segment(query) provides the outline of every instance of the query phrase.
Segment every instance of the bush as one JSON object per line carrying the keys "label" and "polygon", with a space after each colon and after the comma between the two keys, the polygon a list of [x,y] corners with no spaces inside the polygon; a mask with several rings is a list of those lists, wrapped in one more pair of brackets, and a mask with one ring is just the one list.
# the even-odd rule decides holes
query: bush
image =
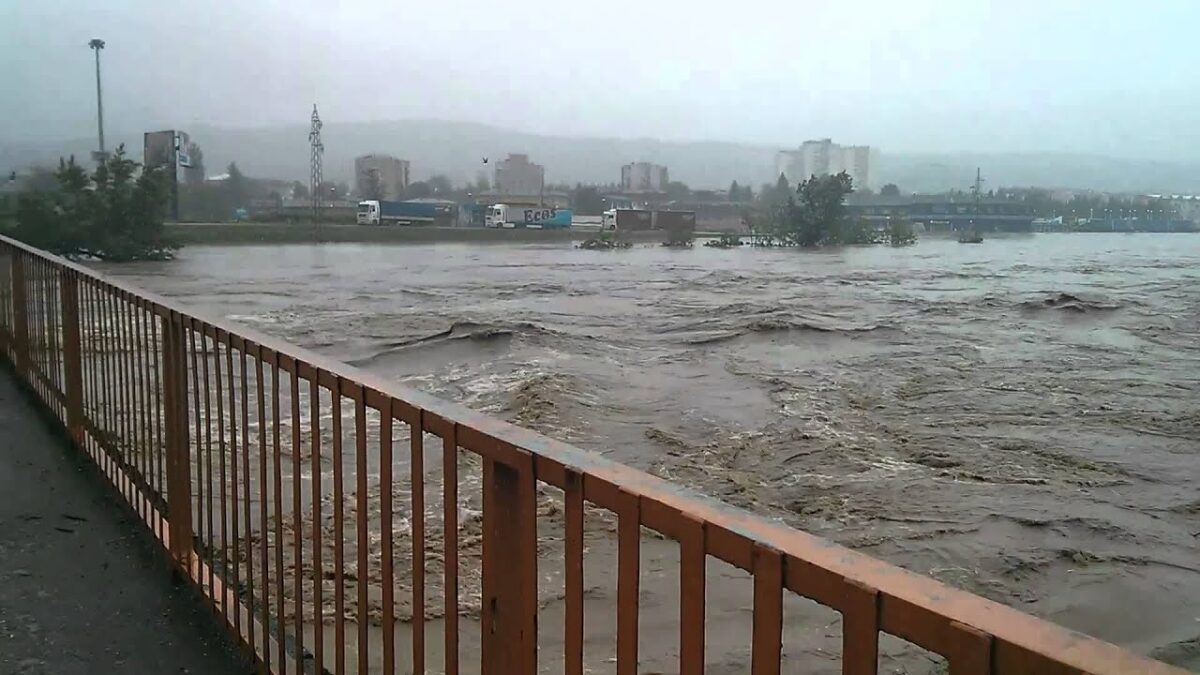
{"label": "bush", "polygon": [[177,248],[164,234],[163,225],[168,195],[165,177],[160,170],[143,171],[135,178],[139,164],[127,158],[122,145],[90,175],[71,158],[61,162],[56,173],[57,190],[25,192],[19,199],[14,237],[31,245],[70,258],[86,257],[114,261],[170,258]]}
{"label": "bush", "polygon": [[909,221],[902,219],[892,220],[889,229],[888,236],[892,246],[904,246],[913,244],[917,241],[917,236],[912,225]]}

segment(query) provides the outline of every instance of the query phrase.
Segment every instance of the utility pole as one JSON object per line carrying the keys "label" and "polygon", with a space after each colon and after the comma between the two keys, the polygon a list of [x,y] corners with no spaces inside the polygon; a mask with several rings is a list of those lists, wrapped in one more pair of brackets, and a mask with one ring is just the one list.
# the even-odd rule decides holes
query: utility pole
{"label": "utility pole", "polygon": [[314,225],[317,225],[321,203],[320,187],[322,182],[322,165],[323,145],[320,134],[322,123],[319,117],[316,104],[314,103],[311,119],[311,124],[309,137],[311,153],[310,158],[310,192]]}
{"label": "utility pole", "polygon": [[105,46],[104,40],[96,38],[91,40],[88,44],[95,54],[96,84],[98,129],[98,152],[94,154],[94,159],[98,162],[103,162],[107,155],[105,149],[103,115],[101,82],[100,59],[100,52]]}

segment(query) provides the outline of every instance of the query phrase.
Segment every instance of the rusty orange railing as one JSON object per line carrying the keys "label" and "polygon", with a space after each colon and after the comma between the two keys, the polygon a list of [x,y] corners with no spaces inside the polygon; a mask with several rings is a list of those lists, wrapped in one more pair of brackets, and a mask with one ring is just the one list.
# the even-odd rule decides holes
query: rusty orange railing
{"label": "rusty orange railing", "polygon": [[[880,634],[892,634],[945,657],[951,673],[1164,673],[1181,671],[700,496],[639,471],[383,379],[113,280],[0,236],[0,353],[133,507],[236,638],[268,672],[440,672],[533,673],[547,653],[538,644],[540,542],[560,536],[562,619],[562,670],[573,675],[585,672],[584,560],[586,523],[615,518],[615,538],[592,535],[594,546],[616,547],[615,658],[604,661],[620,675],[638,673],[642,527],[678,543],[678,671],[691,675],[705,671],[707,563],[718,559],[752,575],[751,650],[744,670],[758,674],[793,672],[782,653],[785,590],[841,613],[841,672],[865,675],[879,671]],[[479,644],[463,646],[463,607],[479,603]],[[441,617],[439,649],[427,645],[427,617]],[[441,453],[425,449],[427,436],[441,438]],[[441,506],[426,501],[429,491],[440,492]],[[397,653],[397,640],[412,645],[408,654]]]}

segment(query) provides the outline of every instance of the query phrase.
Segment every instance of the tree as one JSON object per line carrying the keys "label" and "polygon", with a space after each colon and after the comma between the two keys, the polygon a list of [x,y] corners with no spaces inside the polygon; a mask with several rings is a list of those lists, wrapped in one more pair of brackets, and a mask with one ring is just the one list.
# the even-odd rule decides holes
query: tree
{"label": "tree", "polygon": [[428,182],[418,181],[410,184],[404,196],[409,199],[427,198],[432,195],[432,190]]}
{"label": "tree", "polygon": [[688,185],[682,182],[674,181],[668,183],[665,187],[665,192],[668,199],[673,200],[685,200],[690,197],[691,191]]}
{"label": "tree", "polygon": [[291,191],[293,199],[302,200],[307,200],[310,196],[309,187],[299,181],[293,182]]}
{"label": "tree", "polygon": [[883,197],[900,197],[900,192],[899,187],[893,183],[887,183],[880,190],[879,195]]}
{"label": "tree", "polygon": [[753,201],[755,196],[753,190],[753,189],[750,185],[742,186],[742,193],[740,199],[740,201],[749,203]]}
{"label": "tree", "polygon": [[185,182],[191,186],[195,186],[202,185],[205,180],[205,170],[202,149],[195,143],[191,141],[186,149],[190,166],[185,169]]}
{"label": "tree", "polygon": [[245,207],[250,195],[250,187],[247,179],[237,166],[235,162],[231,162],[227,168],[228,177],[225,183],[225,191],[228,201],[228,205],[233,209]]}
{"label": "tree", "polygon": [[369,169],[364,178],[363,193],[360,197],[371,200],[380,200],[384,199],[384,190],[379,171],[376,169]]}
{"label": "tree", "polygon": [[177,247],[165,235],[163,224],[167,207],[168,190],[166,176],[161,168],[143,171],[136,179],[138,163],[127,158],[122,144],[89,175],[73,158],[61,160],[56,175],[59,190],[52,192],[25,192],[19,198],[15,237],[32,245],[71,258],[87,257],[115,261],[170,258]]}
{"label": "tree", "polygon": [[604,209],[604,203],[603,198],[599,190],[596,186],[577,184],[570,194],[570,200],[575,213],[579,215],[599,215],[603,213]]}
{"label": "tree", "polygon": [[861,233],[858,227],[846,227],[844,198],[853,191],[852,178],[845,172],[834,175],[810,177],[798,186],[795,199],[789,198],[786,208],[780,209],[782,221],[778,223],[777,234],[787,244],[804,247],[860,243]]}
{"label": "tree", "polygon": [[728,201],[734,202],[739,201],[742,195],[741,189],[737,181],[733,179],[728,191]]}
{"label": "tree", "polygon": [[444,175],[436,174],[429,178],[427,182],[431,192],[435,195],[440,196],[446,196],[454,191],[453,185],[449,178]]}

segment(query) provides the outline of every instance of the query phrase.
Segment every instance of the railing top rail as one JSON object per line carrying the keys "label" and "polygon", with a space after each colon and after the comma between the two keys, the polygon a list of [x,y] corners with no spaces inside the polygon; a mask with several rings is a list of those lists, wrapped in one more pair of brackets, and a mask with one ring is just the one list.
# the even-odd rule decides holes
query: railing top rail
{"label": "railing top rail", "polygon": [[841,591],[814,592],[815,587],[828,580],[873,589],[879,593],[879,628],[944,655],[956,649],[951,633],[962,628],[994,637],[993,662],[1001,672],[1024,672],[1053,666],[1053,672],[1172,674],[1185,672],[1103,641],[944,584],[692,491],[644,472],[465,407],[389,381],[371,373],[104,275],[84,266],[0,235],[0,242],[148,303],[157,315],[188,317],[340,379],[382,395],[377,400],[391,399],[479,433],[484,440],[528,452],[534,457],[538,480],[562,487],[566,470],[585,476],[587,498],[609,508],[621,492],[642,500],[645,526],[669,530],[683,517],[704,522],[711,543],[709,554],[750,571],[755,547],[781,552],[785,556],[786,587],[840,610]]}

